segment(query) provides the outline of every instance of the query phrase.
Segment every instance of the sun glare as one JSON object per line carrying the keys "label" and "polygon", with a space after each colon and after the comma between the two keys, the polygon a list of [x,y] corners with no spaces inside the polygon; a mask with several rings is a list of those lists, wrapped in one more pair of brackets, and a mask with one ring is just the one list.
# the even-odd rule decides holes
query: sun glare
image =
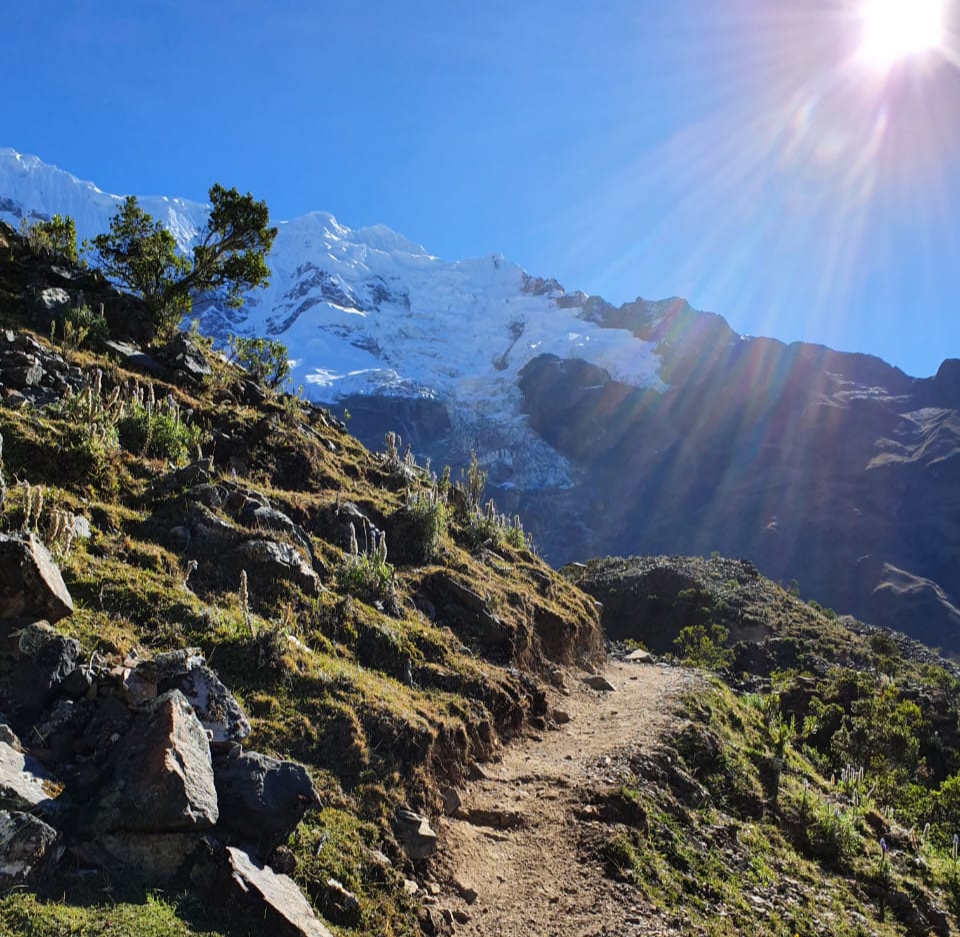
{"label": "sun glare", "polygon": [[860,58],[870,66],[882,70],[887,70],[902,60],[920,55],[936,48],[942,43],[945,0],[865,0],[861,9],[862,26],[863,30],[860,51]]}

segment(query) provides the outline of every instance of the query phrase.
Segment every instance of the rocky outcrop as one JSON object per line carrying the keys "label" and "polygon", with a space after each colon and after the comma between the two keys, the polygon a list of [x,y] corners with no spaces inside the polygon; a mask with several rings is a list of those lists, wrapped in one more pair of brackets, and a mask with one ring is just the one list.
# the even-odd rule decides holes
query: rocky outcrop
{"label": "rocky outcrop", "polygon": [[112,780],[100,793],[96,823],[98,828],[109,831],[192,832],[213,827],[219,815],[209,744],[205,730],[185,697],[177,690],[172,690],[147,704],[137,713],[129,730],[114,752],[112,760]]}
{"label": "rocky outcrop", "polygon": [[275,847],[284,843],[299,823],[306,811],[317,804],[316,794],[307,771],[300,765],[282,761],[254,752],[243,753],[232,751],[214,760],[214,775],[220,811],[218,832],[229,840],[240,841],[255,845],[263,855],[269,855]]}
{"label": "rocky outcrop", "polygon": [[34,535],[18,536],[0,534],[0,619],[23,617],[41,618],[54,623],[73,612],[73,603],[60,573],[45,546]]}
{"label": "rocky outcrop", "polygon": [[[55,564],[35,536],[0,536],[0,570],[3,574],[0,610],[0,709],[11,722],[0,721],[0,889],[35,885],[50,877],[65,851],[114,875],[154,888],[195,878],[215,890],[224,879],[260,919],[276,920],[272,934],[327,935],[293,881],[264,867],[256,856],[267,856],[294,831],[308,809],[319,804],[305,767],[240,749],[237,743],[250,734],[250,724],[238,703],[194,647],[150,657],[106,660],[95,655],[82,667],[78,641],[59,634],[49,622],[26,616],[44,614],[56,620],[72,610],[72,601]],[[226,843],[243,843],[248,852],[225,848]],[[37,747],[25,750],[17,733]]]}

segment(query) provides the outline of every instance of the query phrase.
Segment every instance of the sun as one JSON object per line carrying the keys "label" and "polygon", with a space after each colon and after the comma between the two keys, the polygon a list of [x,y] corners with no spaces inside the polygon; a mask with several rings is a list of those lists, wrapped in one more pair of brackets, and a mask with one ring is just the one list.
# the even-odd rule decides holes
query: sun
{"label": "sun", "polygon": [[903,60],[923,55],[938,48],[943,42],[945,0],[864,0],[860,13],[862,24],[862,36],[859,51],[859,58],[870,67],[883,71],[888,70]]}

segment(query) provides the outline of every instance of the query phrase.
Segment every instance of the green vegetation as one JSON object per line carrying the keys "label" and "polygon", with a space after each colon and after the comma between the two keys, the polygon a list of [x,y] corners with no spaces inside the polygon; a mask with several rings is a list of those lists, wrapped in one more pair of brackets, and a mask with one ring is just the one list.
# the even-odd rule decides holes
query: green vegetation
{"label": "green vegetation", "polygon": [[290,366],[287,347],[278,340],[259,337],[244,337],[230,336],[229,345],[231,359],[243,367],[253,379],[275,390],[283,386],[289,378]]}
{"label": "green vegetation", "polygon": [[54,214],[48,221],[23,219],[20,226],[20,233],[27,241],[33,251],[38,252],[45,251],[74,264],[78,261],[77,238],[75,223],[73,217]]}
{"label": "green vegetation", "polygon": [[265,260],[278,231],[269,227],[269,216],[266,203],[215,184],[209,191],[211,210],[206,227],[189,257],[179,254],[174,236],[161,223],[140,207],[135,197],[128,196],[111,220],[109,232],[96,236],[86,248],[92,264],[100,268],[108,278],[143,299],[160,335],[172,333],[192,307],[192,295],[198,293],[215,294],[228,306],[241,306],[243,292],[268,283],[269,273]]}

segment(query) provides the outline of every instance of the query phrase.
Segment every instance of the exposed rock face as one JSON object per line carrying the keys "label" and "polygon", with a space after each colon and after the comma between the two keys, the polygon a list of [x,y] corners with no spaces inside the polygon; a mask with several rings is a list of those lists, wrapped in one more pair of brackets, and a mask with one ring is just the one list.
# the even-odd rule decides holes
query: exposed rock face
{"label": "exposed rock face", "polygon": [[13,888],[39,884],[56,864],[63,852],[60,835],[51,827],[39,819],[26,813],[0,810],[0,892]]}
{"label": "exposed rock face", "polygon": [[98,824],[104,830],[164,832],[195,831],[213,827],[219,815],[209,746],[205,730],[185,697],[177,690],[172,690],[146,705],[137,715],[132,726],[114,752],[112,780],[100,798]]}
{"label": "exposed rock face", "polygon": [[73,602],[60,573],[45,546],[34,535],[14,536],[0,533],[0,619],[26,616],[45,619],[53,624],[73,612]]}
{"label": "exposed rock face", "polygon": [[[590,364],[544,356],[529,363],[519,381],[532,427],[582,470],[582,482],[568,493],[523,493],[517,500],[526,526],[551,562],[564,562],[596,555],[668,554],[741,556],[751,560],[771,579],[798,580],[803,595],[865,620],[902,629],[930,643],[960,650],[960,576],[949,545],[960,543],[960,514],[955,508],[960,487],[960,421],[956,388],[960,369],[947,361],[934,379],[916,380],[872,357],[834,352],[820,346],[741,338],[690,311],[651,330],[638,318],[635,334],[661,343],[662,377],[672,385],[664,392],[631,388]],[[608,324],[632,326],[625,311]]]}
{"label": "exposed rock face", "polygon": [[289,580],[309,594],[318,594],[320,586],[319,577],[296,548],[289,544],[270,540],[250,540],[240,544],[234,552],[232,558],[234,565],[247,569],[252,577],[269,580]]}
{"label": "exposed rock face", "polygon": [[277,846],[283,843],[299,823],[307,809],[317,804],[316,794],[307,771],[303,766],[290,762],[282,762],[259,753],[250,752],[219,757],[214,761],[214,772],[220,812],[218,831],[226,836],[258,846],[262,854],[267,855]]}
{"label": "exposed rock face", "polygon": [[228,846],[229,878],[227,893],[229,898],[248,907],[254,919],[264,921],[265,933],[275,934],[279,937],[332,937],[331,933],[317,918],[310,905],[290,878],[256,862],[245,851]]}

